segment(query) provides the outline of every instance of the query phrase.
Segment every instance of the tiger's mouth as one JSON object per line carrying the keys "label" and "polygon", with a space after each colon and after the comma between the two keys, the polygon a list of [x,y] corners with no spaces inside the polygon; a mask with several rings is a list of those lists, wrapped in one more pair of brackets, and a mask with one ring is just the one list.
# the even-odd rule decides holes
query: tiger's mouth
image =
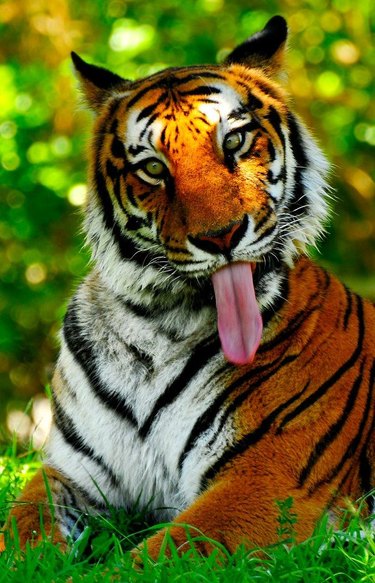
{"label": "tiger's mouth", "polygon": [[283,284],[286,265],[280,252],[274,248],[256,258],[248,252],[236,253],[232,260],[222,258],[218,261],[212,261],[206,269],[199,270],[199,276],[194,272],[176,270],[185,281],[188,287],[193,290],[195,299],[203,305],[216,306],[218,331],[224,355],[229,362],[238,365],[249,365],[254,359],[262,338],[263,330],[272,318],[274,313],[273,308],[274,303],[278,303],[283,296]]}
{"label": "tiger's mouth", "polygon": [[210,304],[216,304],[218,331],[224,356],[231,363],[237,365],[247,365],[252,363],[259,347],[263,331],[261,308],[267,290],[263,284],[271,271],[278,271],[282,260],[275,247],[275,237],[277,229],[273,227],[271,236],[261,248],[257,245],[256,250],[247,245],[244,237],[248,224],[247,216],[241,222],[235,222],[218,233],[189,237],[189,242],[208,255],[207,259],[198,255],[194,261],[176,262],[177,271],[187,282],[190,287],[200,292],[203,302],[208,299]]}

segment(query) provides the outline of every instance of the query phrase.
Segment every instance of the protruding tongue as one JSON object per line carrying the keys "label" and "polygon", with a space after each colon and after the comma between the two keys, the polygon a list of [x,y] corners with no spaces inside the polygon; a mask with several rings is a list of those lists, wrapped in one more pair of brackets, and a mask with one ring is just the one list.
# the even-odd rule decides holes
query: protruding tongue
{"label": "protruding tongue", "polygon": [[232,363],[241,365],[251,363],[259,346],[263,328],[260,312],[256,300],[253,282],[251,263],[235,263],[226,266],[213,274],[212,278],[218,314],[218,329],[222,347],[226,359]]}

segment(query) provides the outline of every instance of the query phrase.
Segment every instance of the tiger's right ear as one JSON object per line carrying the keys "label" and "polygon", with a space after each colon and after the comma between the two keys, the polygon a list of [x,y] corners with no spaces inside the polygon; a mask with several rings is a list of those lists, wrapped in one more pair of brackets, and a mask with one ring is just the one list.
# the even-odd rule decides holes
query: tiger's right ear
{"label": "tiger's right ear", "polygon": [[244,42],[233,50],[225,60],[225,64],[234,64],[236,63],[251,67],[259,68],[268,74],[272,76],[277,73],[282,67],[285,48],[288,32],[287,24],[285,20],[282,16],[273,16],[267,23],[263,29],[250,37]]}
{"label": "tiger's right ear", "polygon": [[128,88],[130,82],[104,68],[93,65],[87,63],[73,51],[71,55],[75,70],[79,78],[81,87],[87,103],[93,110],[99,110],[114,90],[123,90]]}

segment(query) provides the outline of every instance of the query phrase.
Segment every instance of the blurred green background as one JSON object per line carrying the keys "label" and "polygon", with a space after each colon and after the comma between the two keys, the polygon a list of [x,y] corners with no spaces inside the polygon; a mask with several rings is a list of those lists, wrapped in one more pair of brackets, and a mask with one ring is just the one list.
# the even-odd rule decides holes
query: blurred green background
{"label": "blurred green background", "polygon": [[370,0],[267,0],[161,0],[157,1],[127,0],[94,1],[90,0],[1,0],[0,9],[0,319],[0,422],[16,410],[23,410],[31,397],[42,392],[49,379],[58,348],[57,336],[67,299],[86,269],[87,257],[80,231],[80,209],[85,197],[85,150],[90,131],[90,115],[80,108],[69,58],[70,51],[74,50],[92,62],[103,65],[132,80],[169,66],[219,61],[232,46],[264,26],[270,15],[281,14],[287,18],[290,30],[290,41],[287,59],[289,75],[288,86],[297,110],[314,131],[333,165],[332,181],[337,198],[329,234],[320,246],[322,262],[363,295],[375,297],[375,192],[373,154],[375,139],[374,67],[375,54],[371,33],[374,15]]}

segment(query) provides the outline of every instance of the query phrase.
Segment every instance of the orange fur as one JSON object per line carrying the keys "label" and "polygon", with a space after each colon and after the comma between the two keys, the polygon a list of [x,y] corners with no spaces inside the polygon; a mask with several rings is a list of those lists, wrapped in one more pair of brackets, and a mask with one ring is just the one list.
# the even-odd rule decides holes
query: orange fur
{"label": "orange fur", "polygon": [[[54,504],[57,502],[62,485],[65,481],[64,477],[55,469],[44,466],[43,470],[39,470],[29,483],[25,488],[22,494],[14,505],[8,518],[6,526],[12,535],[13,529],[13,524],[15,523],[21,548],[25,548],[27,541],[34,546],[38,544],[45,536],[55,544],[59,544],[61,549],[67,549],[66,541],[59,530],[54,520],[55,509],[49,501],[50,497]],[[49,491],[47,494],[46,485],[46,481],[49,486]]]}
{"label": "orange fur", "polygon": [[[369,400],[367,420],[363,429],[362,444],[370,443],[368,454],[374,471],[375,465],[373,454],[374,398],[370,375],[370,358],[363,368],[361,383],[356,405],[345,425],[342,436],[330,445],[302,488],[297,479],[308,461],[313,445],[337,421],[349,392],[350,380],[358,375],[360,368],[358,362],[314,405],[304,414],[289,423],[282,424],[283,418],[293,407],[286,408],[283,415],[271,422],[267,435],[256,443],[256,430],[272,412],[299,392],[311,373],[311,360],[319,354],[314,370],[314,382],[303,397],[307,398],[333,374],[337,367],[338,357],[346,362],[355,347],[355,338],[358,333],[356,320],[352,322],[353,334],[340,334],[337,325],[344,317],[346,303],[344,286],[333,277],[329,277],[329,288],[324,291],[324,271],[302,258],[293,273],[288,303],[281,313],[280,323],[275,332],[275,339],[285,331],[285,322],[290,322],[298,311],[312,309],[314,301],[323,302],[322,309],[312,313],[293,337],[288,337],[270,352],[260,351],[252,368],[264,367],[271,361],[302,353],[297,369],[293,370],[288,366],[283,367],[247,399],[237,413],[238,440],[254,431],[254,444],[223,467],[193,505],[175,519],[176,524],[194,525],[190,536],[197,536],[200,532],[222,543],[232,552],[243,542],[251,547],[265,546],[277,541],[278,511],[275,501],[285,499],[287,495],[293,497],[293,511],[298,516],[295,528],[297,541],[303,540],[311,534],[323,510],[332,506],[339,508],[346,506],[346,496],[355,499],[361,496],[362,488],[358,473],[360,446],[357,453],[350,457],[334,479],[325,481],[325,477],[341,458],[352,439],[356,438],[366,404]],[[364,353],[370,355],[375,341],[375,313],[371,304],[366,302],[364,306],[367,323],[367,329],[364,340]],[[188,549],[185,527],[174,526],[167,531],[181,553]],[[156,559],[161,548],[166,529],[145,541],[151,558]],[[209,544],[197,543],[198,549],[205,554],[213,549]],[[245,382],[233,395],[233,400],[248,388]],[[308,292],[301,293],[300,284],[302,277]],[[333,331],[336,337],[334,345],[328,342]],[[246,374],[241,367],[238,377]]]}

